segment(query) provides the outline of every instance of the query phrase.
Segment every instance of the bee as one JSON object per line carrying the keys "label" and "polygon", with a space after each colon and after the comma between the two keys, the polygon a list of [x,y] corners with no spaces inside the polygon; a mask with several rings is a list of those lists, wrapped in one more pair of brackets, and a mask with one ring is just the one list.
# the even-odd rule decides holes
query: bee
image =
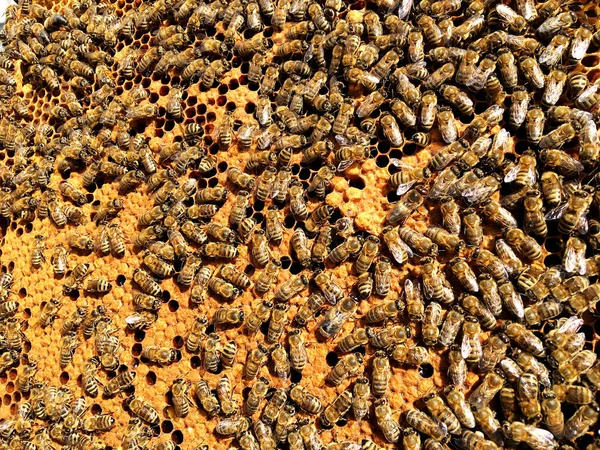
{"label": "bee", "polygon": [[300,228],[296,228],[292,236],[291,241],[292,247],[295,253],[298,260],[303,267],[309,266],[311,262],[311,252],[309,246],[309,242],[304,231]]}
{"label": "bee", "polygon": [[108,431],[115,425],[116,421],[111,415],[107,414],[100,414],[85,418],[82,422],[82,430],[90,433],[99,432],[103,432]]}
{"label": "bee", "polygon": [[572,235],[566,242],[563,257],[563,267],[566,273],[571,274],[578,274],[583,275],[586,271],[585,261],[586,247],[586,243],[581,239]]}
{"label": "bee", "polygon": [[270,259],[268,244],[268,239],[267,239],[265,231],[259,229],[254,231],[251,237],[251,255],[254,262],[257,266],[263,267],[267,265]]}
{"label": "bee", "polygon": [[33,361],[29,361],[23,368],[17,377],[16,382],[16,386],[19,391],[23,393],[27,393],[31,391],[31,388],[34,382],[34,378],[37,371],[37,362]]}
{"label": "bee", "polygon": [[504,232],[504,236],[508,244],[516,249],[529,259],[533,261],[541,258],[542,254],[541,246],[531,237],[527,235],[521,230],[517,228],[509,228]]}
{"label": "bee", "polygon": [[68,366],[71,362],[73,358],[74,353],[76,349],[80,344],[77,339],[77,334],[73,331],[67,333],[64,335],[61,343],[59,359],[60,359],[60,364],[61,370]]}
{"label": "bee", "polygon": [[[542,148],[559,148],[567,142],[574,138],[577,132],[575,127],[570,123],[566,123],[561,125],[547,134],[542,137],[538,144]],[[541,159],[546,162],[548,165],[547,158]],[[552,160],[549,161],[552,163]]]}
{"label": "bee", "polygon": [[358,305],[357,299],[353,297],[346,297],[328,310],[323,316],[318,326],[319,333],[326,339],[331,339],[337,335],[346,321],[356,312]]}
{"label": "bee", "polygon": [[472,408],[476,409],[486,407],[504,385],[505,379],[498,371],[493,371],[487,373],[482,381],[472,392],[468,400]]}
{"label": "bee", "polygon": [[238,250],[235,245],[229,244],[222,242],[207,242],[202,248],[202,253],[205,257],[212,258],[218,258],[235,259],[238,255]]}
{"label": "bee", "polygon": [[445,304],[451,303],[454,299],[454,294],[445,276],[439,269],[439,265],[436,260],[430,257],[426,257],[421,259],[422,270],[421,273],[423,285],[423,291],[426,299],[439,301]]}
{"label": "bee", "polygon": [[132,371],[125,371],[120,373],[115,377],[110,380],[104,387],[103,391],[104,395],[108,397],[112,397],[117,394],[123,391],[132,385],[134,380],[136,376],[136,372]]}
{"label": "bee", "polygon": [[227,375],[222,375],[217,385],[217,394],[221,407],[221,411],[226,417],[234,415],[239,411],[239,407],[237,402],[233,398],[233,392],[231,382]]}
{"label": "bee", "polygon": [[457,417],[451,409],[447,406],[439,395],[435,394],[428,394],[424,399],[425,404],[431,416],[439,421],[439,423],[444,425],[451,434],[459,434],[461,427],[461,425]]}
{"label": "bee", "polygon": [[582,190],[576,190],[569,198],[567,202],[560,206],[549,211],[545,216],[546,220],[554,220],[559,219],[558,229],[561,234],[568,234],[576,230],[587,230],[587,222],[586,215],[591,202],[591,198],[589,194]]}
{"label": "bee", "polygon": [[210,417],[214,417],[220,413],[220,405],[216,396],[213,394],[207,381],[203,379],[194,384],[194,393],[202,407],[206,411]]}
{"label": "bee", "polygon": [[335,119],[334,120],[332,128],[334,135],[339,136],[343,136],[345,133],[348,127],[355,110],[353,104],[347,101],[341,105],[341,106]]}
{"label": "bee", "polygon": [[323,426],[328,427],[335,425],[350,409],[352,405],[353,396],[351,391],[346,390],[337,396],[333,401],[323,412],[320,419]]}
{"label": "bee", "polygon": [[558,443],[556,441],[554,436],[550,431],[535,427],[534,425],[527,425],[521,422],[516,421],[511,423],[505,423],[503,427],[503,432],[506,437],[517,443],[523,442],[534,448],[540,448],[543,446],[548,446],[553,448],[558,447]]}
{"label": "bee", "polygon": [[317,313],[321,310],[325,302],[325,296],[319,292],[315,292],[310,295],[306,301],[299,308],[294,320],[297,324],[301,326],[305,326],[308,321]]}
{"label": "bee", "polygon": [[66,249],[62,244],[58,244],[54,249],[52,254],[51,261],[55,277],[60,277],[64,275],[67,269],[67,257],[69,253]]}
{"label": "bee", "polygon": [[433,438],[438,441],[443,441],[446,437],[448,433],[446,426],[435,421],[426,414],[419,410],[414,409],[408,411],[405,417],[408,424],[416,430]]}
{"label": "bee", "polygon": [[347,378],[353,376],[361,367],[364,359],[360,353],[354,353],[342,357],[329,373],[325,379],[336,386],[343,382]]}
{"label": "bee", "polygon": [[537,28],[536,33],[540,39],[547,39],[552,36],[564,29],[568,28],[575,23],[577,19],[576,15],[573,12],[569,11],[548,18]]}
{"label": "bee", "polygon": [[215,433],[222,436],[234,436],[239,435],[243,433],[249,429],[251,422],[250,418],[244,417],[238,417],[234,418],[228,418],[222,419],[216,424],[215,429]]}
{"label": "bee", "polygon": [[254,187],[255,183],[255,178],[243,172],[237,167],[230,167],[227,172],[227,179],[235,185],[240,188],[244,190],[250,190]]}
{"label": "bee", "polygon": [[247,398],[243,406],[245,414],[249,416],[253,415],[259,409],[263,399],[266,397],[269,387],[269,382],[265,377],[260,377],[252,386]]}
{"label": "bee", "polygon": [[275,294],[275,297],[281,301],[287,302],[288,301],[307,287],[309,282],[308,278],[304,275],[296,275],[291,277],[286,281],[280,285]]}
{"label": "bee", "polygon": [[289,190],[290,204],[290,211],[294,217],[298,220],[305,220],[308,216],[308,211],[306,202],[305,197],[305,192],[303,187],[300,183],[296,183],[292,182]]}
{"label": "bee", "polygon": [[141,289],[145,293],[152,296],[157,297],[161,297],[163,292],[160,284],[155,281],[153,277],[146,272],[140,269],[135,269],[133,275],[133,280]]}
{"label": "bee", "polygon": [[558,401],[554,392],[550,391],[543,394],[543,398],[541,406],[544,418],[544,424],[553,435],[559,439],[563,438],[564,434],[565,422],[564,415],[561,409],[561,403]]}
{"label": "bee", "polygon": [[328,274],[320,270],[314,271],[314,281],[317,286],[321,291],[328,302],[333,305],[337,304],[337,302],[343,298],[344,294],[343,290],[339,286]]}
{"label": "bee", "polygon": [[[446,347],[452,345],[464,321],[465,312],[459,305],[455,305],[447,314],[442,326],[438,339],[441,344]],[[430,338],[430,343],[434,342],[434,340]],[[436,321],[440,321],[438,317]]]}
{"label": "bee", "polygon": [[252,380],[256,378],[262,367],[266,364],[268,351],[263,345],[259,344],[259,346],[249,352],[246,363],[244,367],[244,377],[250,380]]}
{"label": "bee", "polygon": [[38,269],[45,260],[44,253],[46,247],[45,242],[45,237],[42,235],[36,235],[35,240],[34,247],[31,256],[31,267]]}
{"label": "bee", "polygon": [[365,345],[369,342],[369,338],[373,336],[373,330],[369,328],[368,329],[362,328],[355,328],[353,332],[340,340],[337,346],[338,350],[345,353],[350,352],[363,345]]}
{"label": "bee", "polygon": [[400,439],[401,431],[402,431],[396,419],[392,418],[392,410],[388,402],[387,398],[380,398],[375,403],[375,419],[378,426],[381,430],[386,440],[390,443],[397,443]]}
{"label": "bee", "polygon": [[277,343],[272,347],[271,352],[271,358],[273,362],[273,370],[276,376],[280,378],[285,379],[289,378],[290,374],[291,367],[288,355],[285,349],[282,344]]}
{"label": "bee", "polygon": [[162,366],[169,365],[176,361],[177,357],[177,350],[158,346],[149,346],[144,348],[141,354],[141,357],[144,358],[150,362],[156,363]]}
{"label": "bee", "polygon": [[[277,278],[281,265],[280,260],[270,259],[263,270],[256,279],[254,289],[259,293],[264,293],[268,291],[274,282]],[[287,291],[284,295],[287,297]]]}
{"label": "bee", "polygon": [[443,84],[440,89],[440,94],[444,100],[446,100],[452,106],[458,110],[461,114],[465,116],[469,116],[473,115],[474,111],[474,105],[472,101],[467,94],[463,91],[459,89],[454,86]]}
{"label": "bee", "polygon": [[391,226],[402,225],[414,211],[422,205],[424,200],[423,196],[416,190],[412,189],[407,192],[394,206],[388,213],[386,218],[387,224]]}

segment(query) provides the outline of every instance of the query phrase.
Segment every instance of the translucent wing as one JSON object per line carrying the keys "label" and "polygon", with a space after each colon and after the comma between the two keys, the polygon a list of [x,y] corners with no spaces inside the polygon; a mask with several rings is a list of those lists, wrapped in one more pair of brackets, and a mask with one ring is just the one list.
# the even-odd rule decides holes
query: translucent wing
{"label": "translucent wing", "polygon": [[337,171],[343,171],[351,166],[355,161],[354,159],[350,159],[342,161],[337,165]]}
{"label": "translucent wing", "polygon": [[404,169],[410,170],[414,169],[414,166],[407,163],[398,158],[390,158],[390,163],[396,167]]}
{"label": "translucent wing", "polygon": [[401,0],[400,3],[398,11],[398,17],[403,20],[408,16],[410,12],[413,8],[413,0]]}
{"label": "translucent wing", "polygon": [[396,190],[397,195],[401,196],[402,195],[409,191],[412,186],[416,183],[416,180],[412,180],[406,183],[402,184],[400,184],[397,188],[397,192]]}
{"label": "translucent wing", "polygon": [[565,319],[556,330],[559,334],[567,333],[565,334],[573,334],[577,332],[581,327],[584,323],[583,319],[573,316],[572,317]]}
{"label": "translucent wing", "polygon": [[521,166],[520,164],[517,164],[506,174],[504,178],[504,182],[510,182],[515,181],[518,173],[519,173]]}
{"label": "translucent wing", "polygon": [[561,218],[566,210],[568,205],[568,203],[563,203],[563,204],[551,210],[545,215],[545,219],[548,220],[557,220]]}

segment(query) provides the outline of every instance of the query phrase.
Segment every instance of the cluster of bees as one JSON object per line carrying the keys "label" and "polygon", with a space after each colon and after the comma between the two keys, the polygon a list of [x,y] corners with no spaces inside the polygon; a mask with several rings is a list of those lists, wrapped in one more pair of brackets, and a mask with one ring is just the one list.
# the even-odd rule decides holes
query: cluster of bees
{"label": "cluster of bees", "polygon": [[[38,362],[28,359],[27,329],[19,318],[26,300],[14,301],[10,271],[0,278],[0,373],[17,370],[17,390],[28,397],[0,425],[0,441],[5,448],[101,449],[105,433],[117,430],[113,415],[88,409],[91,399],[122,396],[131,420],[119,433],[122,449],[175,449],[177,442],[159,435],[162,410],[136,388],[136,366],[125,367],[119,334],[128,330],[151,333],[168,295],[189,299],[189,307],[200,310],[185,337],[184,350],[156,345],[142,346],[141,363],[165,368],[199,355],[200,380],[171,379],[169,413],[176,424],[198,408],[214,425],[214,435],[242,449],[373,450],[401,442],[404,448],[490,450],[524,444],[533,449],[600,448],[588,432],[596,430],[600,409],[594,396],[600,387],[600,364],[581,327],[598,310],[600,255],[600,196],[597,185],[599,83],[582,70],[600,44],[600,32],[587,22],[586,5],[571,1],[385,0],[351,4],[336,0],[153,1],[119,12],[109,3],[81,0],[55,11],[26,0],[8,8],[0,40],[0,145],[7,158],[1,170],[0,213],[6,223],[43,223],[29,259],[34,272],[49,262],[64,296],[46,299],[33,326],[62,335],[58,366],[81,373],[80,393],[38,376]],[[377,234],[358,229],[352,217],[343,217],[329,195],[347,171],[373,159],[389,161],[386,191],[391,204]],[[186,114],[186,100],[191,92],[207,92],[234,71],[241,71],[247,95],[244,111],[218,106],[216,128]],[[136,253],[139,263],[128,280],[135,288],[132,313],[122,321],[101,302],[115,281],[94,275],[94,259]],[[412,370],[423,374],[435,363],[445,385],[398,412],[389,381]],[[340,389],[328,402],[302,373],[314,359],[308,345],[333,347],[337,356],[324,382]],[[372,422],[374,434],[323,444],[323,430],[342,429],[347,420]],[[131,192],[141,192],[152,206],[136,212],[137,231],[119,225]],[[179,129],[164,133],[160,146],[145,136],[158,120],[177,122]],[[100,300],[94,308],[81,306],[65,317],[62,306],[82,294]],[[546,236],[564,238],[559,261],[544,258]],[[137,83],[144,75],[170,85],[163,103],[152,97],[154,85]],[[118,196],[91,208],[92,192],[112,183]],[[33,118],[28,102],[49,94],[59,99]],[[72,365],[75,352],[89,341],[96,353],[79,368]],[[253,338],[241,361],[238,340],[224,337],[232,328]],[[66,230],[66,244],[53,242],[53,229]],[[178,294],[167,293],[162,281],[173,278]],[[403,150],[406,157],[387,157],[385,149]],[[242,399],[234,392],[238,383],[249,387]],[[70,252],[90,259],[72,265]],[[310,167],[308,179],[297,174]],[[140,47],[138,37],[151,36]],[[219,308],[206,308],[216,298]]]}

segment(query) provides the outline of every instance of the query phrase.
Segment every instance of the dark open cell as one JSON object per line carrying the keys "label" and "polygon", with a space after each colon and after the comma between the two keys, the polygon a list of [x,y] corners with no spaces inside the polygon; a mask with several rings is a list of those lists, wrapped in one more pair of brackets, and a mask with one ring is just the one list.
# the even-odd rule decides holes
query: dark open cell
{"label": "dark open cell", "polygon": [[207,108],[205,104],[201,103],[196,108],[196,110],[199,115],[203,115],[206,114]]}
{"label": "dark open cell", "polygon": [[5,394],[3,398],[3,403],[6,405],[10,405],[11,401],[12,403],[12,398],[10,394]]}
{"label": "dark open cell", "polygon": [[[211,123],[215,121],[216,119],[216,115],[215,113],[211,111],[206,114],[207,122]],[[208,133],[208,130],[207,131]]]}
{"label": "dark open cell", "polygon": [[425,378],[429,378],[433,375],[434,371],[433,365],[429,364],[424,364],[419,367],[419,373],[421,377]]}
{"label": "dark open cell", "polygon": [[220,95],[217,99],[217,104],[219,107],[223,107],[227,103],[227,99],[226,96],[222,95]]}
{"label": "dark open cell", "polygon": [[262,211],[264,208],[264,203],[260,201],[255,201],[254,205],[253,206],[254,211]]}
{"label": "dark open cell", "polygon": [[286,270],[291,266],[292,260],[287,256],[283,256],[280,260],[283,269]]}
{"label": "dark open cell", "polygon": [[162,297],[163,302],[167,302],[171,299],[171,295],[169,291],[168,290],[164,290],[161,299]]}
{"label": "dark open cell", "polygon": [[228,168],[228,165],[226,161],[221,161],[217,166],[218,171],[221,173],[225,172]]}
{"label": "dark open cell", "polygon": [[226,95],[229,90],[229,89],[228,85],[224,84],[220,84],[218,88],[218,91],[220,95]]}
{"label": "dark open cell", "polygon": [[556,254],[550,254],[544,259],[544,263],[547,267],[551,267],[555,266],[560,265],[562,261],[560,256]]}
{"label": "dark open cell", "polygon": [[168,433],[172,432],[173,428],[174,428],[172,422],[168,420],[166,420],[161,423],[161,431],[164,433]]}
{"label": "dark open cell", "polygon": [[284,222],[284,227],[290,229],[294,227],[296,223],[296,221],[293,216],[289,215],[285,217]]}
{"label": "dark open cell", "polygon": [[397,195],[396,190],[391,189],[389,193],[388,191],[387,198],[389,203],[394,203],[398,201],[400,197],[400,196]]}
{"label": "dark open cell", "polygon": [[402,152],[404,155],[409,156],[415,154],[417,150],[417,146],[415,144],[411,143],[408,143],[403,147]]}
{"label": "dark open cell", "polygon": [[586,66],[587,67],[593,67],[597,66],[600,61],[598,57],[594,55],[588,55],[581,60],[582,65]]}
{"label": "dark open cell", "polygon": [[300,273],[301,273],[304,268],[299,262],[293,262],[289,269],[291,274],[296,275]]}
{"label": "dark open cell", "polygon": [[67,384],[70,378],[69,373],[65,371],[63,371],[60,375],[59,379],[62,385],[63,385]]}
{"label": "dark open cell", "polygon": [[561,251],[563,247],[563,243],[561,239],[557,238],[547,238],[544,245],[547,251],[551,253],[556,253]]}
{"label": "dark open cell", "polygon": [[15,386],[13,382],[8,382],[6,385],[6,390],[9,394],[10,393],[14,392],[15,388]]}
{"label": "dark open cell", "polygon": [[137,343],[132,346],[132,355],[134,356],[138,356],[141,354],[142,350],[142,345],[139,343]]}
{"label": "dark open cell", "polygon": [[245,105],[244,109],[247,114],[254,114],[256,107],[256,106],[253,102],[249,102]]}
{"label": "dark open cell", "polygon": [[326,356],[326,360],[327,364],[331,367],[333,367],[337,364],[339,360],[339,356],[334,352],[329,352]]}
{"label": "dark open cell", "polygon": [[145,379],[147,384],[151,386],[155,385],[157,378],[156,374],[152,371],[149,371],[146,376]]}
{"label": "dark open cell", "polygon": [[152,80],[149,78],[144,78],[141,83],[142,87],[146,89],[150,87]]}
{"label": "dark open cell", "polygon": [[302,373],[294,370],[291,370],[290,379],[292,383],[300,383],[302,379]]}
{"label": "dark open cell", "polygon": [[236,104],[233,102],[227,102],[226,106],[226,110],[229,112],[235,111],[236,109]]}
{"label": "dark open cell", "polygon": [[353,178],[349,180],[349,185],[354,188],[359,189],[361,190],[365,188],[365,183],[362,178],[358,177],[357,178]]}
{"label": "dark open cell", "polygon": [[218,182],[218,178],[214,177],[208,180],[208,186],[213,188],[217,186],[219,184]]}
{"label": "dark open cell", "polygon": [[173,312],[177,311],[179,308],[179,304],[176,300],[172,300],[168,302],[169,309],[172,313]]}
{"label": "dark open cell", "polygon": [[231,90],[235,90],[239,88],[239,83],[237,79],[231,79],[229,83],[229,89]]}
{"label": "dark open cell", "polygon": [[145,334],[146,334],[144,330],[136,330],[134,334],[134,341],[137,342],[142,342],[145,338]]}
{"label": "dark open cell", "polygon": [[388,157],[384,155],[381,155],[376,158],[376,163],[378,167],[383,168],[387,167],[389,164],[389,159]]}
{"label": "dark open cell", "polygon": [[26,297],[27,295],[27,289],[23,287],[19,291],[19,297],[22,298]]}
{"label": "dark open cell", "polygon": [[172,343],[174,348],[179,349],[180,349],[183,347],[184,343],[184,339],[180,336],[176,336],[173,340]]}
{"label": "dark open cell", "polygon": [[21,398],[21,393],[18,391],[13,393],[13,399],[15,403],[16,403],[20,402]]}
{"label": "dark open cell", "polygon": [[33,225],[31,223],[27,223],[25,226],[25,231],[26,233],[30,233],[33,229]]}
{"label": "dark open cell", "polygon": [[125,275],[121,274],[119,274],[116,279],[116,282],[117,286],[122,286],[125,284],[126,280],[126,279]]}
{"label": "dark open cell", "polygon": [[195,369],[201,366],[201,361],[199,356],[192,356],[190,360],[190,364],[191,368]]}

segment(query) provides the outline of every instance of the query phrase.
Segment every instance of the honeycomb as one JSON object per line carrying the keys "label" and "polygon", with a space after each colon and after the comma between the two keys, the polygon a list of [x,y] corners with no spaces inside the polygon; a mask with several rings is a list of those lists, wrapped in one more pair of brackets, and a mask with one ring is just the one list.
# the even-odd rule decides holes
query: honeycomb
{"label": "honeycomb", "polygon": [[[212,331],[218,335],[222,360],[224,345],[233,340],[238,348],[232,367],[220,363],[215,373],[204,368],[205,352],[188,352],[185,344],[196,318],[204,316],[211,321],[219,307],[240,308],[247,319],[263,299],[288,306],[284,334],[276,341],[288,348],[289,332],[298,328],[307,345],[308,363],[301,372],[292,370],[287,378],[277,377],[271,359],[258,373],[269,380],[269,399],[275,390],[300,384],[326,407],[339,395],[353,389],[359,376],[372,377],[373,345],[357,346],[365,360],[356,373],[334,386],[326,377],[345,354],[338,349],[339,342],[358,328],[406,325],[410,330],[409,347],[423,346],[422,323],[409,318],[406,312],[376,324],[367,323],[368,312],[382,303],[405,298],[404,281],[425,278],[420,251],[403,264],[391,263],[389,293],[358,300],[357,310],[331,339],[324,339],[318,330],[328,305],[302,328],[295,320],[298,311],[317,290],[313,278],[323,268],[346,296],[355,295],[358,276],[356,256],[336,265],[330,260],[304,268],[291,244],[295,229],[307,229],[307,220],[295,220],[290,199],[258,201],[253,187],[244,216],[255,220],[256,229],[265,229],[267,213],[273,205],[282,223],[281,244],[269,244],[270,259],[281,261],[281,268],[266,294],[247,287],[230,302],[206,288],[199,304],[190,300],[194,286],[183,286],[176,275],[159,280],[162,295],[157,319],[137,331],[127,325],[138,311],[133,302],[141,287],[132,280],[137,269],[153,272],[144,258],[150,253],[134,243],[144,227],[139,224],[142,214],[155,206],[158,194],[145,183],[123,186],[121,180],[143,170],[145,179],[151,177],[134,145],[149,150],[159,169],[174,168],[179,188],[192,179],[195,190],[179,205],[169,196],[168,207],[184,207],[180,217],[158,220],[169,230],[179,230],[194,203],[195,191],[222,186],[229,192],[210,218],[190,219],[205,229],[208,223],[230,226],[230,214],[242,189],[231,181],[231,170],[236,168],[259,179],[267,163],[254,172],[246,165],[259,151],[257,137],[267,127],[257,127],[249,149],[242,144],[241,127],[255,123],[269,68],[277,67],[280,73],[267,97],[275,111],[278,94],[293,80],[292,94],[297,96],[319,67],[305,45],[292,56],[277,56],[277,49],[289,44],[299,24],[308,26],[310,37],[298,36],[307,45],[323,23],[307,12],[312,5],[319,5],[329,29],[322,34],[332,42],[325,64],[332,64],[334,51],[348,52],[350,62],[340,61],[347,71],[333,70],[342,83],[342,95],[358,108],[379,89],[387,99],[364,116],[375,120],[375,133],[326,132],[321,141],[330,141],[334,150],[309,165],[302,161],[309,145],[275,150],[275,142],[265,148],[277,156],[277,172],[286,167],[302,187],[309,214],[326,204],[335,211],[325,221],[335,228],[341,218],[350,218],[356,235],[366,242],[369,236],[379,237],[378,253],[392,257],[382,237],[391,211],[407,198],[390,186],[390,177],[408,168],[428,168],[447,148],[437,123],[430,131],[420,120],[417,128],[400,125],[404,143],[393,146],[380,123],[393,109],[390,101],[400,97],[392,83],[409,68],[411,47],[396,35],[417,31],[426,37],[424,47],[427,77],[407,76],[425,96],[425,79],[442,64],[430,56],[434,46],[420,20],[437,6],[448,8],[455,32],[481,6],[483,26],[471,35],[442,41],[448,48],[499,50],[484,39],[498,29],[514,33],[495,8],[502,2],[421,1],[392,29],[390,14],[413,2],[278,2],[274,10],[288,17],[283,28],[277,30],[264,12],[270,1],[259,2],[260,24],[254,29],[246,12],[253,2],[142,1],[124,0],[100,2],[63,0],[59,2],[25,2],[9,8],[2,41],[5,55],[15,66],[4,65],[0,138],[3,188],[1,202],[3,241],[0,253],[2,272],[12,277],[0,307],[18,301],[17,312],[3,314],[3,331],[14,316],[24,336],[13,363],[5,363],[7,344],[3,344],[0,394],[4,405],[0,437],[6,445],[40,444],[43,436],[59,429],[48,418],[28,416],[31,429],[22,433],[10,431],[24,404],[35,401],[34,391],[20,392],[18,382],[29,362],[38,364],[34,379],[45,393],[54,386],[87,401],[81,420],[108,413],[115,421],[107,432],[74,431],[63,443],[53,437],[48,445],[81,448],[238,448],[241,436],[220,436],[214,430],[224,415],[210,416],[194,396],[194,384],[205,379],[213,392],[224,374],[232,381],[233,397],[242,409],[256,380],[243,376],[250,352],[267,343],[268,320],[252,335],[241,325],[208,325],[202,346]],[[594,185],[596,153],[579,169],[580,150],[572,136],[561,146],[566,153],[562,164],[543,164],[537,143],[529,143],[525,124],[513,130],[508,121],[514,90],[500,85],[501,93],[493,94],[493,87],[471,91],[452,80],[446,82],[463,88],[474,103],[474,119],[454,108],[458,136],[468,138],[469,126],[493,106],[506,108],[502,120],[483,131],[482,136],[497,137],[504,126],[512,135],[502,149],[504,164],[489,168],[481,157],[482,175],[499,174],[503,180],[491,194],[492,201],[504,201],[517,189],[504,178],[532,148],[538,160],[538,180],[551,169],[560,173],[566,197],[585,185]],[[406,413],[414,409],[427,410],[423,399],[450,386],[448,348],[427,345],[427,359],[414,367],[392,361],[387,398],[394,420],[407,430]],[[79,328],[71,362],[61,365],[65,326],[79,308],[87,308],[87,315],[102,305],[117,337],[117,366],[99,370],[100,394],[94,398],[84,393],[82,378],[85,365],[98,354],[99,319],[90,338]],[[297,408],[289,433],[307,421],[316,425],[321,443],[332,448],[368,448],[367,439],[384,448],[393,448],[373,414],[377,397],[371,396],[369,420],[357,420],[351,411],[330,428],[316,417]],[[349,69],[360,66],[347,46],[377,43],[366,28],[368,11],[384,24],[382,33],[400,39],[364,67],[366,74],[392,48],[401,56],[373,90],[364,72],[352,80]],[[538,338],[559,327],[559,317],[582,316],[583,349],[598,354],[595,297],[580,310],[564,311],[530,327]],[[573,22],[560,27],[570,36],[594,23],[599,10],[595,2],[557,2],[535,3],[539,15],[573,14]],[[535,238],[541,248],[540,271],[563,265],[569,233],[560,232],[560,220],[548,221],[548,236]],[[133,413],[128,405],[132,395],[147,402],[160,416],[148,441],[125,442]],[[264,269],[252,259],[252,244],[238,242],[236,259],[202,257],[201,267],[218,277],[222,264],[233,264],[256,284]],[[424,234],[443,223],[439,199],[426,197],[400,225]],[[86,219],[59,226],[47,201],[55,192],[60,208],[76,204],[60,188],[66,180],[85,196],[78,208]],[[451,274],[449,261],[459,255],[475,267],[475,248],[458,251],[441,249],[436,257],[452,286],[454,301],[442,305],[444,319],[466,290]],[[569,74],[582,74],[590,87],[597,86],[599,34],[594,28],[590,50],[567,66]],[[579,237],[585,243],[589,283],[596,283],[596,235],[591,220],[598,219],[597,193],[586,214],[591,227]],[[249,80],[255,49],[241,55],[239,46],[261,36],[266,41],[260,83]],[[172,386],[180,377],[192,384],[190,412],[182,418],[175,413]],[[164,55],[152,61],[147,72],[140,65],[159,45],[159,33],[180,25],[182,42],[165,45]],[[279,287],[295,275],[306,275],[312,283],[284,303],[274,298]],[[337,165],[322,198],[306,192],[325,162]],[[491,217],[484,216],[482,248],[495,253],[497,239],[505,230]],[[124,255],[112,248],[103,255],[100,242],[103,228],[123,230]],[[104,386],[128,370],[136,373],[132,386],[112,398],[102,394]],[[153,345],[174,349],[175,360],[165,365],[150,362],[141,353]],[[510,320],[520,320],[505,306],[493,331],[485,328],[474,338],[484,345]],[[587,109],[595,125],[598,97],[588,109],[581,106],[570,83],[556,104]],[[462,389],[468,397],[486,375],[471,363]],[[50,31],[45,49],[36,51],[29,40],[40,22]],[[293,78],[283,70],[285,62],[308,61],[309,76]],[[86,277],[68,293],[64,287],[78,264],[90,264]],[[596,420],[572,446],[596,448]],[[68,237],[75,232],[93,237],[94,249],[74,249]],[[542,104],[542,91],[519,70],[519,82],[530,90],[532,104]],[[117,174],[101,173],[90,184],[85,181],[96,161],[109,162]],[[181,64],[170,63],[162,75],[155,69],[168,58],[173,58],[194,47],[198,52]],[[112,284],[109,293],[95,294],[83,289],[91,279],[102,279]],[[55,251],[62,246],[69,250],[65,274],[56,274]],[[16,210],[22,185],[33,186],[23,195],[35,199],[32,209]],[[61,301],[54,321],[43,327],[43,316],[53,298]],[[96,218],[117,198],[123,205],[104,222]],[[95,73],[84,76],[66,64],[85,60]],[[534,39],[542,19],[529,19],[523,34]],[[363,152],[345,159],[343,170],[334,153],[353,148]],[[592,378],[577,374],[571,383],[597,390]],[[45,246],[39,268],[31,264],[41,235]],[[562,407],[567,422],[581,406],[564,400]],[[334,100],[330,74],[317,94]],[[187,239],[186,254],[202,253],[206,247]],[[207,59],[190,80],[183,75],[190,64]],[[133,117],[139,105],[157,108],[150,116]],[[181,115],[172,113],[172,97],[179,88]],[[456,434],[439,446],[468,446]],[[50,67],[59,84],[55,90],[41,70]],[[491,404],[499,421],[508,421],[496,398]],[[232,143],[223,143],[226,120],[231,120]],[[345,242],[344,232],[338,231],[328,251]],[[323,113],[306,102],[300,116]],[[208,42],[225,43],[225,50],[202,50]],[[555,32],[541,37],[537,33],[541,47],[548,48]],[[413,187],[430,189],[440,173]],[[523,270],[536,265],[518,252]],[[510,210],[523,225],[522,205]],[[177,257],[172,270],[180,273],[185,258]],[[226,68],[210,82],[210,71],[220,66]],[[282,134],[292,135],[285,120],[280,116]],[[352,127],[363,127],[361,117],[350,117]],[[71,400],[61,412],[64,416],[74,411]],[[469,202],[458,197],[462,217]],[[541,66],[546,79],[555,65]],[[535,304],[521,288],[526,307]],[[130,104],[142,87],[145,98]],[[518,2],[505,2],[522,16]],[[439,105],[448,105],[437,85]],[[422,147],[415,132],[431,141]],[[556,125],[548,121],[543,135],[550,133]],[[108,82],[97,69],[106,64]],[[267,400],[251,418],[257,422]],[[565,162],[576,167],[574,176],[568,173]],[[472,202],[480,215],[486,204]],[[46,19],[60,13],[55,26]],[[156,241],[174,242],[164,233]],[[444,13],[432,20],[441,27]],[[121,146],[124,136],[135,144]],[[114,117],[100,115],[115,108]],[[545,427],[535,419],[522,421]],[[505,446],[516,444],[504,435]],[[211,23],[210,7],[218,17]],[[510,279],[516,286],[519,270]],[[408,106],[421,108],[422,100]],[[281,190],[271,188],[269,198]],[[89,86],[76,85],[88,78]],[[53,62],[47,55],[61,55]],[[424,442],[428,433],[419,429]],[[25,114],[16,104],[25,104]]]}

